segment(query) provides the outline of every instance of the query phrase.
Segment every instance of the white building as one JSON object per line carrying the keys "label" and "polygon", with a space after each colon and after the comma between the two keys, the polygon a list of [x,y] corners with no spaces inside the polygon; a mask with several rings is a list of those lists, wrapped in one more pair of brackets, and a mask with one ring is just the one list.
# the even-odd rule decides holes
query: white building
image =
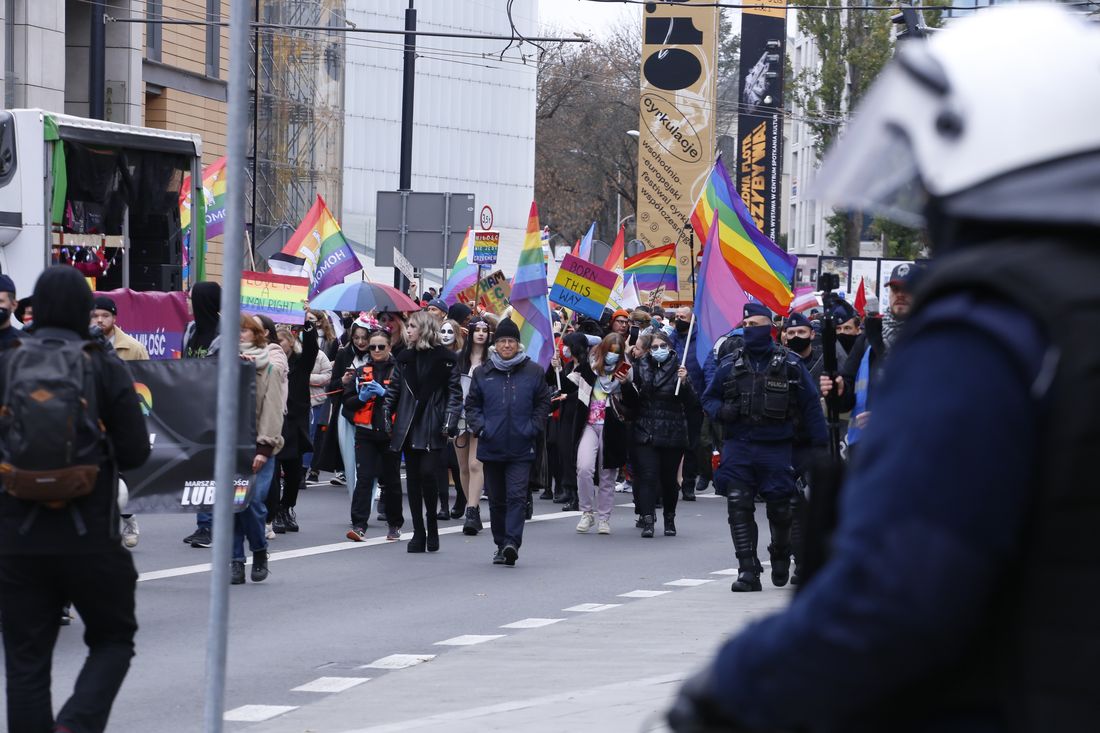
{"label": "white building", "polygon": [[[831,255],[836,253],[826,247],[827,226],[825,218],[829,212],[817,202],[804,196],[819,163],[814,146],[815,138],[809,125],[805,120],[806,111],[796,103],[792,103],[792,130],[788,139],[790,182],[789,208],[787,213],[789,251],[802,255]],[[794,79],[806,71],[821,68],[816,41],[812,36],[799,31],[790,43]]]}
{"label": "white building", "polygon": [[[508,41],[472,40],[419,36],[417,42],[412,171],[411,183],[413,191],[471,193],[476,195],[475,216],[486,203],[491,206],[501,238],[500,267],[510,275],[515,269],[534,192],[536,65],[530,58],[524,66],[519,53],[529,56],[538,50],[526,43],[518,52],[514,43],[501,62],[500,55]],[[393,270],[374,266],[377,191],[398,190],[403,49],[401,36],[350,35],[348,39],[345,98],[343,203],[340,223],[350,238],[367,245],[365,266],[368,278],[389,283]],[[476,3],[447,0],[416,0],[418,30],[510,35],[504,2]],[[348,2],[348,20],[359,27],[403,29],[405,3],[393,0],[383,3]],[[517,5],[514,20],[523,35],[537,36],[538,1],[531,0]],[[440,270],[428,270],[424,285],[438,284]]]}

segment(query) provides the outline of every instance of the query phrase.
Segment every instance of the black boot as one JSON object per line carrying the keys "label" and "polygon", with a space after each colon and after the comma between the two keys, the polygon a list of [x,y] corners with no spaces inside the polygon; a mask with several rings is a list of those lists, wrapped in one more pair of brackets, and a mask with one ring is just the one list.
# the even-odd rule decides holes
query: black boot
{"label": "black boot", "polygon": [[693,491],[694,494],[700,494],[705,492],[708,489],[710,481],[701,476],[696,479],[696,482]]}
{"label": "black boot", "polygon": [[293,507],[287,507],[283,513],[283,521],[286,532],[300,532],[300,527],[296,520],[296,515]]}
{"label": "black boot", "polygon": [[654,536],[655,518],[653,515],[643,515],[641,518],[641,538],[651,538]]}
{"label": "black boot", "polygon": [[480,529],[480,514],[479,507],[467,507],[465,513],[465,519],[463,527],[463,534],[469,536],[476,536]]}
{"label": "black boot", "polygon": [[575,488],[567,489],[567,502],[562,507],[562,511],[579,511],[579,501],[577,491]]}
{"label": "black boot", "polygon": [[426,541],[425,545],[427,552],[436,552],[440,549],[439,536],[436,528],[429,528],[427,532]]}
{"label": "black boot", "polygon": [[759,564],[755,551],[756,531],[752,492],[745,487],[734,485],[730,491],[727,504],[729,525],[739,569],[737,580],[732,583],[731,592],[744,592],[761,591]]}
{"label": "black boot", "polygon": [[767,511],[772,541],[768,548],[771,560],[771,577],[773,584],[777,587],[784,587],[790,578],[792,513],[789,501],[768,502]]}
{"label": "black boot", "polygon": [[407,553],[425,553],[426,538],[425,533],[421,530],[414,530],[413,535],[407,545]]}
{"label": "black boot", "polygon": [[682,485],[681,493],[683,501],[696,501],[695,490],[695,479],[685,479]]}
{"label": "black boot", "polygon": [[666,512],[664,514],[664,536],[677,536],[677,531],[674,519],[676,515]]}
{"label": "black boot", "polygon": [[457,519],[464,516],[467,506],[467,501],[463,492],[459,491],[456,494],[455,502],[449,514],[451,519]]}
{"label": "black boot", "polygon": [[551,500],[555,497],[552,491],[549,487],[545,487],[539,496],[539,500]]}
{"label": "black boot", "polygon": [[231,584],[245,584],[245,562],[235,560],[231,562]]}
{"label": "black boot", "polygon": [[261,582],[268,577],[268,552],[264,550],[253,552],[253,563],[251,571],[251,578],[252,582]]}
{"label": "black boot", "polygon": [[272,530],[277,534],[285,534],[287,530],[285,525],[284,516],[282,510],[278,510],[272,517]]}

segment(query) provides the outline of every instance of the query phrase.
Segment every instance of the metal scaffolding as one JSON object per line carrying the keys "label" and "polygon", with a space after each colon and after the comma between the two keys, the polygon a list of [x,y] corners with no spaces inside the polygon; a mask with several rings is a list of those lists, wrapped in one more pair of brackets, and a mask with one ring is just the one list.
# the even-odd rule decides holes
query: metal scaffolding
{"label": "metal scaffolding", "polygon": [[[341,205],[342,176],[345,34],[339,31],[297,30],[261,28],[253,34],[253,82],[259,89],[252,97],[252,154],[249,167],[253,180],[253,244],[261,241],[283,222],[296,227],[319,193],[338,218]],[[346,14],[346,0],[254,0],[258,22],[300,27],[321,26],[344,29]]]}

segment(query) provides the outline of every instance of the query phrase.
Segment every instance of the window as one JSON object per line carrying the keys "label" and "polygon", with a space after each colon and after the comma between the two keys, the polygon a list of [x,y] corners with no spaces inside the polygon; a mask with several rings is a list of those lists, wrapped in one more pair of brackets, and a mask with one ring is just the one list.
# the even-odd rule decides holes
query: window
{"label": "window", "polygon": [[206,26],[206,76],[213,78],[220,78],[221,26],[216,24],[221,18],[221,0],[207,0],[207,20],[210,24]]}
{"label": "window", "polygon": [[146,30],[146,58],[155,61],[161,61],[162,43],[162,27],[161,22],[163,10],[163,0],[146,0],[146,15],[147,19]]}

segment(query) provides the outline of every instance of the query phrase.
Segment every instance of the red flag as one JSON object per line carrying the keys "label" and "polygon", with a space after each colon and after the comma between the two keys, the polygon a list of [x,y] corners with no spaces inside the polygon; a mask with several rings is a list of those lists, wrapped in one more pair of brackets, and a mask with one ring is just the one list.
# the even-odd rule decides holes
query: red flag
{"label": "red flag", "polygon": [[867,300],[866,297],[864,279],[862,276],[861,278],[857,292],[854,301],[854,307],[860,317],[864,317],[865,308]]}
{"label": "red flag", "polygon": [[625,254],[625,228],[621,227],[615,240],[609,255],[603,266],[604,269],[614,271],[622,275],[624,270]]}

